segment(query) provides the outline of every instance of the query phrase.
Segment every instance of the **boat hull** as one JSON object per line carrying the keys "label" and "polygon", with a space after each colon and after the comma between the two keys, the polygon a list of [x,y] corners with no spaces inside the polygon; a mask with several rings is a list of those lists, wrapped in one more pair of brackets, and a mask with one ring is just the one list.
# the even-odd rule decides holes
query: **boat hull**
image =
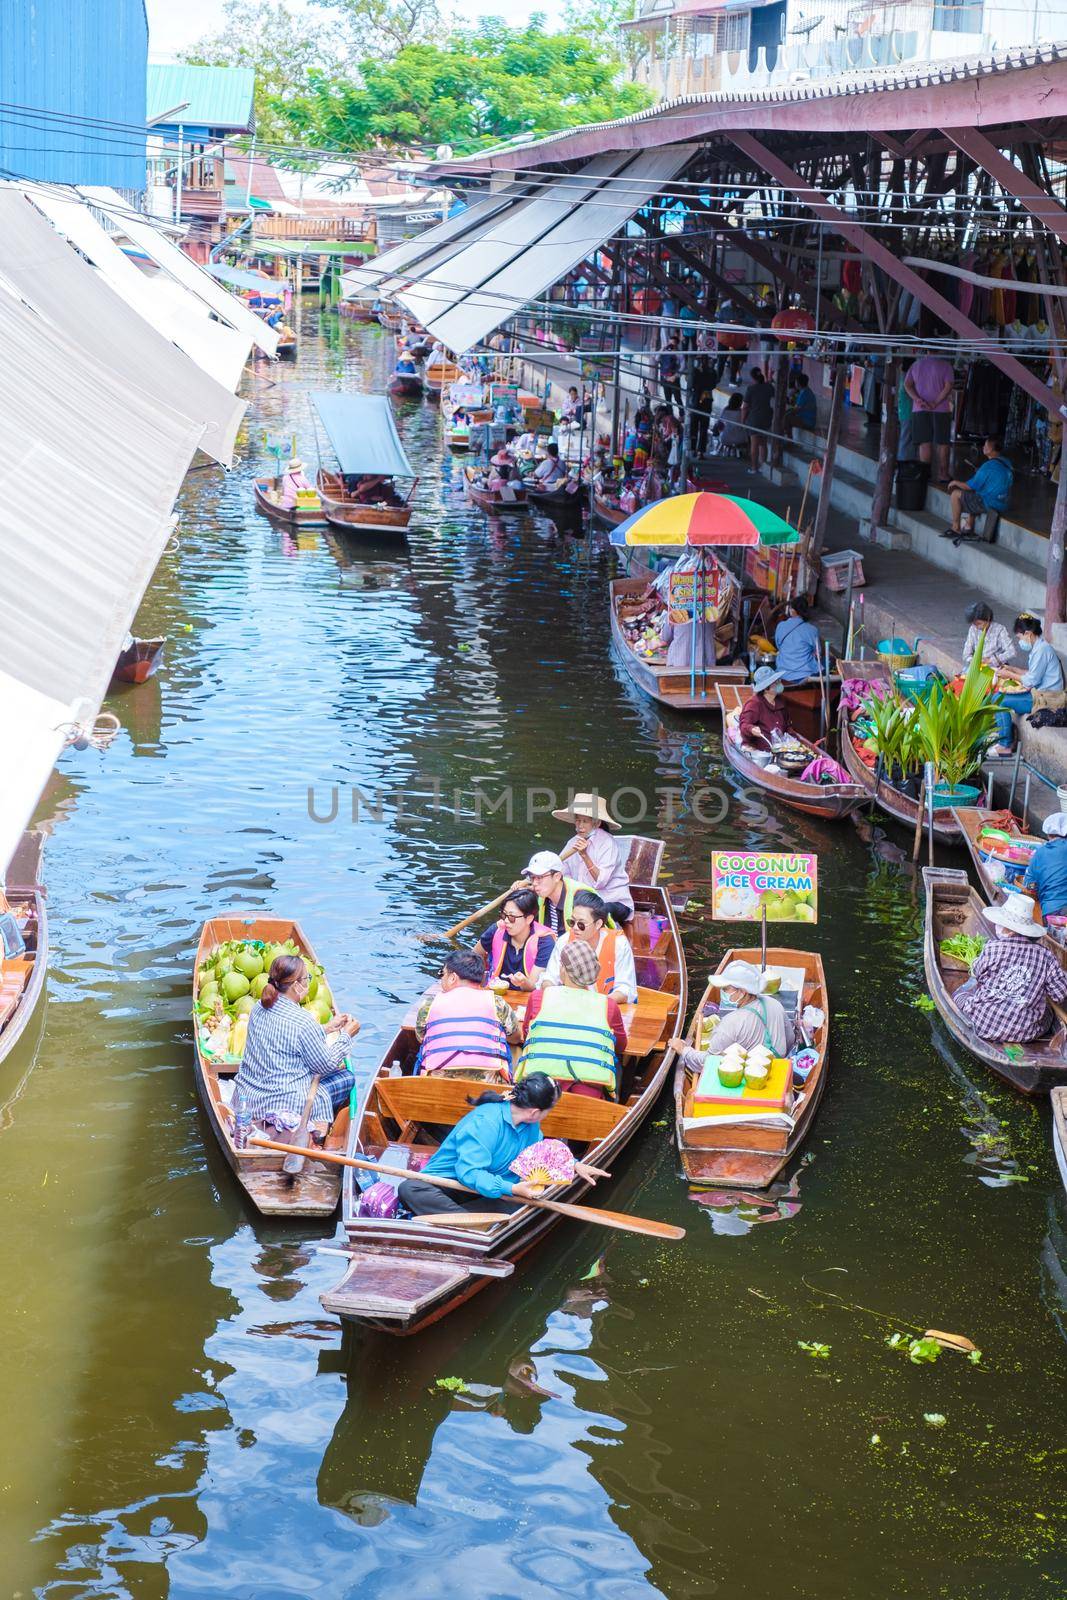
{"label": "boat hull", "polygon": [[33,949],[27,956],[3,964],[6,972],[19,970],[25,981],[13,1007],[0,998],[0,1066],[11,1052],[28,1027],[42,999],[48,969],[49,935],[45,891],[40,879],[40,863],[44,836],[35,831],[24,834],[6,873],[6,894],[12,909],[27,915],[18,919],[24,928],[28,919],[35,932]]}
{"label": "boat hull", "polygon": [[424,387],[423,380],[419,375],[394,375],[388,384],[389,391],[394,397],[401,398],[421,399]]}
{"label": "boat hull", "polygon": [[112,675],[112,685],[137,685],[146,681],[154,673],[160,662],[165,644],[165,638],[152,639],[135,639],[132,644],[121,652]]}
{"label": "boat hull", "polygon": [[1067,1087],[1054,1087],[1051,1092],[1053,1119],[1053,1147],[1061,1180],[1067,1190]]}
{"label": "boat hull", "polygon": [[[868,799],[875,798],[880,808],[896,820],[914,830],[919,814],[919,802],[882,778],[877,778],[861,759],[854,746],[846,717],[843,713],[839,720],[839,744],[841,763],[856,783],[865,789]],[[933,831],[936,838],[948,843],[959,844],[963,842],[958,822],[950,810],[941,810],[934,813]],[[927,827],[924,808],[923,829]]]}
{"label": "boat hull", "polygon": [[256,510],[277,526],[293,529],[324,527],[326,522],[324,511],[319,508],[284,508],[269,500],[267,490],[276,487],[279,480],[273,478],[256,480],[254,488]]}
{"label": "boat hull", "polygon": [[[953,814],[969,853],[982,890],[991,903],[999,900],[1004,888],[991,873],[987,862],[983,860],[978,841],[979,833],[993,818],[997,818],[996,826],[1003,826],[1002,814],[977,808],[954,808]],[[1012,832],[1023,843],[1037,847],[1045,841],[1028,836],[1016,825],[1006,831]]]}
{"label": "boat hull", "polygon": [[[868,800],[868,793],[857,784],[815,785],[787,775],[769,773],[745,755],[744,749],[726,735],[726,718],[734,708],[743,705],[753,692],[750,687],[719,686],[717,692],[724,721],[723,749],[727,762],[748,783],[766,791],[790,809],[826,820],[840,820],[848,816]],[[812,748],[810,757],[814,760],[820,752]]]}

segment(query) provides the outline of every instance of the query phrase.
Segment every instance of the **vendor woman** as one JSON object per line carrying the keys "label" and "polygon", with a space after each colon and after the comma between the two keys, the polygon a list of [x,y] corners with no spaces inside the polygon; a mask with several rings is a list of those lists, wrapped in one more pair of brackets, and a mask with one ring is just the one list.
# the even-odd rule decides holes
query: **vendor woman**
{"label": "vendor woman", "polygon": [[753,691],[740,712],[739,729],[742,745],[764,750],[772,750],[777,739],[784,738],[790,730],[785,710],[779,701],[785,675],[779,670],[766,666],[757,669],[753,679]]}
{"label": "vendor woman", "polygon": [[1019,649],[1028,657],[1028,667],[1025,673],[1014,667],[1001,667],[1002,676],[1018,681],[1019,691],[1003,695],[1001,707],[996,711],[996,724],[999,743],[993,754],[1004,757],[1011,756],[1015,733],[1012,713],[1026,714],[1034,710],[1034,694],[1062,696],[1064,689],[1063,670],[1055,650],[1042,636],[1041,622],[1030,613],[1023,613],[1016,618],[1013,629]]}
{"label": "vendor woman", "polygon": [[1067,813],[1059,812],[1047,817],[1042,826],[1047,842],[1034,851],[1023,880],[1023,888],[1035,894],[1044,917],[1067,914]]}
{"label": "vendor woman", "polygon": [[785,617],[776,627],[774,641],[777,654],[777,667],[785,682],[795,684],[820,675],[822,669],[821,642],[819,632],[808,619],[807,603],[799,596],[788,602]]}
{"label": "vendor woman", "polygon": [[615,921],[627,921],[632,917],[634,907],[626,865],[626,858],[613,836],[621,825],[613,820],[604,801],[596,794],[576,794],[569,806],[553,812],[554,819],[573,824],[574,834],[565,848],[570,864],[570,875],[585,888],[593,888],[608,907]]}
{"label": "vendor woman", "polygon": [[1015,656],[1015,644],[1012,636],[1004,625],[993,620],[992,610],[986,602],[975,602],[966,610],[965,617],[968,628],[963,650],[963,667],[967,668],[977,651],[980,641],[982,645],[982,661],[984,666],[997,669],[1010,663]]}
{"label": "vendor woman", "polygon": [[669,667],[700,672],[712,669],[716,663],[716,625],[714,621],[696,620],[685,611],[672,609],[659,624],[659,644],[666,648],[665,665]]}
{"label": "vendor woman", "polygon": [[309,1129],[315,1141],[320,1143],[338,1111],[348,1104],[355,1081],[353,1073],[344,1067],[344,1057],[361,1024],[346,1014],[335,1015],[326,1028],[302,1005],[310,988],[310,974],[300,956],[276,956],[259,1001],[250,1012],[245,1048],[236,1080],[235,1097],[240,1093],[254,1122],[269,1124],[282,1133],[294,1131],[299,1125],[315,1075],[321,1080],[312,1108]]}

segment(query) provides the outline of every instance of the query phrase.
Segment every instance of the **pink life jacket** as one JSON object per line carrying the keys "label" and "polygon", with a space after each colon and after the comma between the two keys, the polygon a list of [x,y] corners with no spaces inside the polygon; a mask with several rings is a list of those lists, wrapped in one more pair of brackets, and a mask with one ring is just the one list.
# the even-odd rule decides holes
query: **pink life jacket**
{"label": "pink life jacket", "polygon": [[[523,971],[526,977],[530,977],[535,969],[536,955],[539,942],[544,936],[552,936],[551,929],[535,921],[532,925],[529,937],[522,951]],[[493,935],[487,979],[501,975],[505,952],[507,935],[503,929],[498,925]]]}
{"label": "pink life jacket", "polygon": [[419,1072],[426,1073],[460,1067],[488,1067],[498,1064],[510,1070],[511,1058],[506,1036],[497,1016],[494,996],[486,990],[457,984],[451,991],[439,993],[432,1002],[427,1018],[426,1029],[420,1055]]}

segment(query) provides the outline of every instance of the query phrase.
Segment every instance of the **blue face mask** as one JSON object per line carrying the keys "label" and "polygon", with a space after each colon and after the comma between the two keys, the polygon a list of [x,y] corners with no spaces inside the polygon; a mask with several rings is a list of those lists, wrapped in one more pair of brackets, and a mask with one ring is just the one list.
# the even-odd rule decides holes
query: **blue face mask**
{"label": "blue face mask", "polygon": [[1028,638],[1021,638],[1019,641],[1019,647],[1024,653],[1029,654],[1033,647],[1033,641]]}

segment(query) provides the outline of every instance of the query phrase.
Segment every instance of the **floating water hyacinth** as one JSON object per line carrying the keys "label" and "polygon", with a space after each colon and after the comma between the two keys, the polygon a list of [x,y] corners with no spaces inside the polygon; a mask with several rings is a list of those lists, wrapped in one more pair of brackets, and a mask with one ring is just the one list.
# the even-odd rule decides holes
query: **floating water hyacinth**
{"label": "floating water hyacinth", "polygon": [[574,1178],[575,1164],[573,1155],[565,1142],[557,1139],[547,1139],[527,1148],[517,1156],[510,1169],[521,1181],[543,1187],[569,1183]]}

